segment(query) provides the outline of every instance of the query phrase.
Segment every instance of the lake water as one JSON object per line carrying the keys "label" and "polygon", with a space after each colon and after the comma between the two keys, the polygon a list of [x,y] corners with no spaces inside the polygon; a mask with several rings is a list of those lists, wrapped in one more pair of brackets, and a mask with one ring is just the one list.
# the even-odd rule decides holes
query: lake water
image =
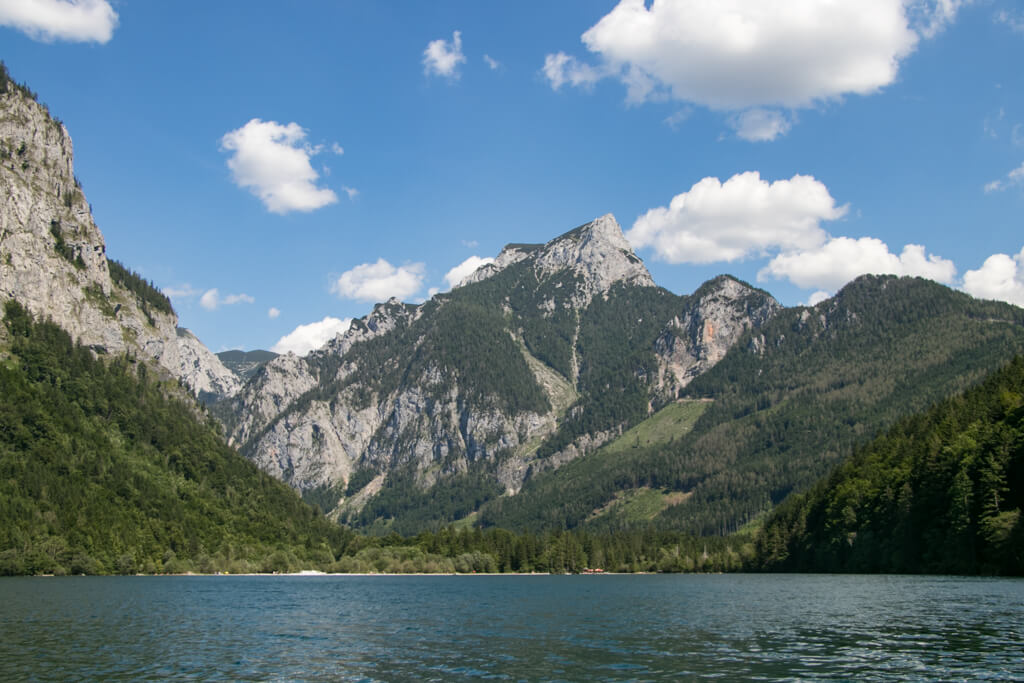
{"label": "lake water", "polygon": [[764,575],[660,575],[654,576],[92,577],[0,579],[0,680],[142,679],[403,681],[408,680],[672,680],[694,678],[777,680],[854,679],[858,680],[955,679],[1024,680],[1024,580],[937,577]]}

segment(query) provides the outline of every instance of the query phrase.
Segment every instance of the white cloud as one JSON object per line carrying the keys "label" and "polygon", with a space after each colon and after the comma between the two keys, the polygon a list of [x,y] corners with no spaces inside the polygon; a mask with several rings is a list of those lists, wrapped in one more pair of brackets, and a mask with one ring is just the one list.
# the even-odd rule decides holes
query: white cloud
{"label": "white cloud", "polygon": [[674,130],[676,130],[693,114],[693,107],[685,107],[678,110],[663,120],[664,123]]}
{"label": "white cloud", "polygon": [[1007,175],[1005,179],[999,179],[991,181],[984,186],[984,193],[990,193],[1004,190],[1017,185],[1024,185],[1024,162],[1018,167],[1010,171]]}
{"label": "white cloud", "polygon": [[355,200],[360,193],[358,189],[346,186],[342,186],[342,189],[346,194],[350,200]]}
{"label": "white cloud", "polygon": [[282,337],[270,348],[273,352],[281,354],[291,352],[303,357],[313,350],[319,348],[339,334],[344,333],[349,327],[351,323],[351,318],[342,319],[326,316],[323,320],[304,325],[300,325],[290,333]]}
{"label": "white cloud", "polygon": [[605,71],[591,66],[581,62],[575,58],[564,53],[547,54],[542,71],[554,90],[558,90],[563,85],[567,84],[578,87],[589,87],[607,75]]}
{"label": "white cloud", "polygon": [[218,288],[212,288],[203,293],[199,301],[200,305],[205,309],[210,311],[215,310],[222,305],[232,305],[240,303],[254,303],[255,299],[251,296],[246,294],[230,294],[221,298]]}
{"label": "white cloud", "polygon": [[431,41],[428,45],[423,54],[424,71],[427,76],[436,75],[454,79],[459,78],[458,66],[466,61],[462,49],[461,31],[454,31],[452,41],[448,42],[442,39]]}
{"label": "white cloud", "polygon": [[[870,95],[895,82],[901,61],[914,51],[922,37],[931,37],[952,21],[965,0],[787,0],[781,3],[752,0],[623,0],[580,37],[594,59],[593,65],[563,52],[546,55],[543,72],[554,90],[566,84],[588,87],[606,77],[617,78],[627,89],[627,101],[633,103],[670,98],[722,111],[740,112],[767,108],[802,109],[851,94]],[[740,136],[746,139],[767,140],[768,129],[760,126],[760,136]],[[775,136],[785,133],[785,127],[776,129]],[[752,131],[751,127],[741,126],[738,131]],[[782,121],[776,111],[776,126]]]}
{"label": "white cloud", "polygon": [[868,237],[857,239],[846,237],[831,238],[819,247],[779,254],[758,274],[759,281],[769,277],[787,279],[799,287],[835,291],[862,274],[892,274],[900,276],[920,276],[946,284],[952,284],[956,276],[956,268],[952,261],[933,255],[925,255],[925,248],[920,245],[907,244],[898,256],[890,252],[888,246],[879,239]]}
{"label": "white cloud", "polygon": [[278,308],[272,307],[268,309],[267,316],[271,319],[275,319],[279,317],[281,312]]}
{"label": "white cloud", "polygon": [[501,66],[500,62],[499,62],[486,54],[483,55],[483,59],[487,65],[491,70],[497,70]]}
{"label": "white cloud", "polygon": [[375,263],[365,263],[343,273],[331,287],[332,292],[343,298],[372,302],[384,301],[392,297],[405,300],[417,293],[422,287],[425,267],[421,262],[396,267],[380,257]]}
{"label": "white cloud", "polygon": [[445,274],[444,278],[449,290],[459,285],[466,277],[474,272],[483,265],[493,263],[496,259],[489,257],[480,257],[475,255],[470,257],[451,269]]}
{"label": "white cloud", "polygon": [[331,150],[334,154],[339,155],[344,155],[344,148],[335,141],[331,146]]}
{"label": "white cloud", "polygon": [[208,310],[215,310],[219,304],[219,291],[214,287],[213,289],[207,290],[200,298],[199,302],[202,307]]}
{"label": "white cloud", "polygon": [[824,243],[827,236],[820,223],[826,220],[835,220],[846,214],[847,206],[837,206],[825,185],[811,176],[794,175],[791,179],[772,182],[762,180],[756,171],[733,175],[723,184],[717,178],[707,177],[692,186],[689,191],[675,196],[667,207],[653,208],[639,218],[625,235],[635,248],[652,247],[657,257],[672,263],[709,263],[719,261],[733,261],[778,250],[812,249]]}
{"label": "white cloud", "polygon": [[254,118],[242,127],[225,134],[221,140],[222,149],[233,153],[227,163],[238,186],[247,189],[259,198],[270,212],[282,214],[292,211],[311,211],[339,201],[337,195],[330,189],[317,187],[318,175],[310,163],[311,157],[322,150],[322,146],[314,147],[305,142],[306,131],[294,121],[286,125]]}
{"label": "white cloud", "polygon": [[1005,254],[995,254],[986,259],[980,269],[968,271],[964,274],[963,290],[978,298],[999,300],[1024,307],[1024,247],[1021,252],[1012,257]]}
{"label": "white cloud", "polygon": [[107,0],[0,0],[0,25],[9,26],[24,32],[32,39],[47,42],[58,40],[77,42],[89,42],[106,43],[111,39],[118,22],[118,16]]}
{"label": "white cloud", "polygon": [[754,108],[743,112],[733,117],[730,122],[740,138],[748,141],[757,142],[771,141],[788,132],[792,125],[790,120],[783,112],[760,108]]}
{"label": "white cloud", "polygon": [[832,297],[828,291],[819,290],[814,292],[810,295],[806,304],[804,305],[812,307]]}
{"label": "white cloud", "polygon": [[949,24],[953,22],[957,13],[962,7],[970,4],[975,0],[903,0],[906,4],[911,22],[916,31],[926,38],[931,38],[940,32]]}
{"label": "white cloud", "polygon": [[788,0],[784,3],[766,3],[761,0],[720,0],[716,2],[697,2],[693,0],[653,0],[648,7],[644,0],[621,0],[616,7],[582,35],[584,45],[601,60],[597,69],[615,75],[628,84],[646,76],[656,90],[668,91],[674,98],[728,111],[764,106],[802,107],[847,94],[870,94],[893,82],[901,60],[913,51],[920,37],[909,24],[904,0]]}
{"label": "white cloud", "polygon": [[255,302],[255,299],[251,296],[243,293],[241,294],[235,294],[229,295],[224,298],[222,303],[226,305],[231,305],[239,303],[248,303],[250,304]]}
{"label": "white cloud", "polygon": [[200,295],[201,291],[194,288],[189,284],[185,284],[180,287],[166,287],[161,289],[163,293],[170,298],[175,299],[181,299],[190,298]]}

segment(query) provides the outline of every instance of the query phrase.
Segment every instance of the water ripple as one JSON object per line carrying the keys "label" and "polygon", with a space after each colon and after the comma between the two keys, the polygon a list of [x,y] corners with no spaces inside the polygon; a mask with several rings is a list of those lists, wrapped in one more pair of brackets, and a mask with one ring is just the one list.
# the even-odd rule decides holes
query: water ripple
{"label": "water ripple", "polygon": [[373,681],[545,680],[652,681],[687,679],[758,680],[1024,680],[1024,580],[937,577],[770,576],[474,577],[225,577],[21,578],[0,580],[0,680],[73,680],[119,679]]}

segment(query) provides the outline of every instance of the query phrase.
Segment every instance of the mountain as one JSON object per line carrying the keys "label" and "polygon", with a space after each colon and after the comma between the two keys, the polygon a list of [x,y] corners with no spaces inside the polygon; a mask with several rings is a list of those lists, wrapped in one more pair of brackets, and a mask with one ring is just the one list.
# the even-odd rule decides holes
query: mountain
{"label": "mountain", "polygon": [[[603,529],[646,524],[702,535],[728,534],[766,512],[792,492],[806,490],[870,438],[903,417],[970,386],[1024,350],[1024,310],[1004,303],[980,301],[924,279],[864,275],[818,306],[784,309],[760,326],[744,333],[719,362],[691,381],[681,392],[682,403],[669,407],[669,416],[657,414],[602,450],[558,471],[533,478],[517,496],[491,500],[479,511],[479,523],[518,529],[579,528]],[[671,430],[657,424],[670,418],[676,423]],[[647,506],[643,515],[634,513],[642,501]]]}
{"label": "mountain", "polygon": [[271,351],[259,350],[248,351],[230,350],[216,353],[216,355],[223,365],[242,380],[247,379],[256,373],[263,365],[280,355]]}
{"label": "mountain", "polygon": [[674,398],[693,378],[715,364],[742,334],[767,322],[781,308],[770,295],[727,276],[716,278],[690,297],[680,297],[655,286],[641,260],[633,253],[613,216],[603,216],[543,244],[512,244],[458,287],[419,306],[387,301],[323,348],[302,359],[288,353],[269,362],[256,373],[230,402],[229,435],[242,453],[313,500],[360,526],[391,525],[404,530],[451,521],[473,512],[486,500],[518,492],[526,480],[587,455]]}
{"label": "mountain", "polygon": [[0,302],[16,299],[36,315],[48,317],[82,343],[98,352],[115,355],[128,353],[153,361],[180,380],[196,395],[217,399],[235,394],[242,383],[189,332],[177,330],[177,319],[169,300],[146,280],[126,266],[107,258],[105,242],[91,215],[91,208],[73,171],[72,141],[62,123],[50,115],[27,87],[12,82],[4,66],[0,65],[0,191],[5,199],[0,209]]}
{"label": "mountain", "polygon": [[973,573],[1024,574],[1024,395],[1024,357],[1019,357],[977,386],[960,395],[940,402],[928,411],[905,418],[865,446],[806,494],[793,497],[771,514],[757,538],[757,564],[761,569],[816,572]]}
{"label": "mountain", "polygon": [[7,301],[0,331],[0,524],[0,574],[177,572],[186,571],[266,571],[330,565],[341,548],[343,531],[319,516],[287,487],[262,472],[225,445],[216,422],[197,420],[198,407],[177,389],[125,356],[96,355],[91,349],[73,343],[69,335],[54,323],[36,321],[17,301]]}

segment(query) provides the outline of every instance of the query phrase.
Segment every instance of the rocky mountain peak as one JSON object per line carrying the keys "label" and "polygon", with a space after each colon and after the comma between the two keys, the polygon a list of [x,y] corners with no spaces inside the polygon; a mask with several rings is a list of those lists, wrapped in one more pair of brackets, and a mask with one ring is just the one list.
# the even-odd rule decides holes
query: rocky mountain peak
{"label": "rocky mountain peak", "polygon": [[463,285],[480,281],[499,273],[512,264],[529,260],[539,281],[568,271],[579,277],[580,282],[577,292],[578,304],[585,305],[596,293],[605,293],[616,283],[654,288],[655,283],[640,258],[635,255],[613,214],[606,214],[543,244],[508,244],[493,263],[483,266],[463,281]]}

